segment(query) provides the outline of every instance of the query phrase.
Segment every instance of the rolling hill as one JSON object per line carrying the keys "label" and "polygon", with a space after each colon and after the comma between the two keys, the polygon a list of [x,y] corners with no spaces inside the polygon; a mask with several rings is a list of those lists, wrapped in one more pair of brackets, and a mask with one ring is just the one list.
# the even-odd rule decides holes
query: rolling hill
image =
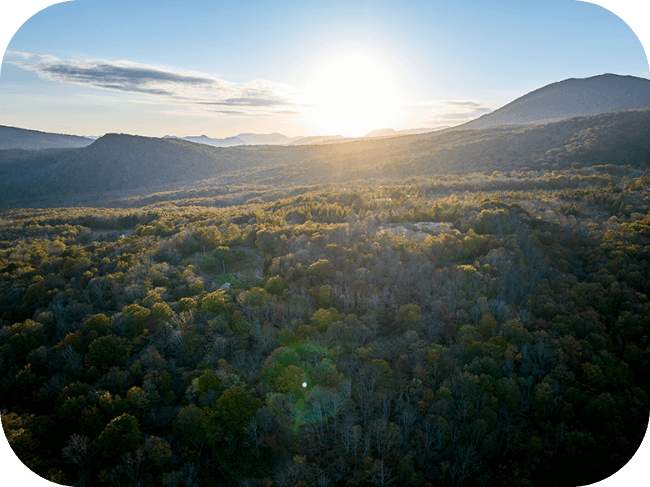
{"label": "rolling hill", "polygon": [[[623,164],[647,167],[650,156],[650,107],[650,81],[628,76],[603,75],[580,80],[571,79],[543,87],[518,99],[494,112],[462,126],[428,133],[396,136],[395,131],[381,130],[366,137],[350,139],[339,136],[298,138],[282,145],[249,145],[255,143],[281,143],[286,139],[280,134],[242,134],[235,138],[247,144],[234,147],[217,147],[173,137],[155,138],[109,133],[95,141],[78,137],[70,140],[87,146],[74,148],[0,150],[0,195],[4,204],[10,206],[90,205],[115,204],[121,199],[192,188],[269,185],[276,187],[350,182],[355,180],[399,182],[412,177],[515,170],[523,168],[546,169],[574,164]],[[31,131],[16,129],[25,141]],[[210,139],[203,135],[198,140]]]}
{"label": "rolling hill", "polygon": [[495,127],[469,131],[446,131],[408,136],[357,140],[335,144],[292,146],[247,146],[219,148],[177,139],[165,139],[116,134],[108,134],[87,147],[74,149],[24,150],[0,151],[0,193],[6,206],[90,205],[113,204],[121,198],[173,191],[184,188],[217,187],[223,188],[262,185],[280,187],[334,183],[344,184],[354,180],[398,182],[413,177],[515,170],[523,168],[536,169],[563,167],[577,162],[583,164],[623,164],[646,167],[650,158],[650,109],[580,117],[539,125]]}

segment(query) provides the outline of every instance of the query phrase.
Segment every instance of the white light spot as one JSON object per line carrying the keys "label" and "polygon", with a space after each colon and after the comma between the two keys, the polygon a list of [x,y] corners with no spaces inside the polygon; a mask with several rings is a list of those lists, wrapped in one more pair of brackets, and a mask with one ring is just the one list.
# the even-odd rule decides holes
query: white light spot
{"label": "white light spot", "polygon": [[305,389],[307,387],[307,383],[305,382],[303,382],[302,385]]}

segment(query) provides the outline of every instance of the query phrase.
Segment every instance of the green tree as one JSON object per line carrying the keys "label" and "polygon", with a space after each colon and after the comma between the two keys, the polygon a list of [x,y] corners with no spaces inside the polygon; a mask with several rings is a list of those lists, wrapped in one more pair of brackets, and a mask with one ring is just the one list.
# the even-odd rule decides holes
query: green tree
{"label": "green tree", "polygon": [[192,330],[189,330],[182,333],[182,348],[185,356],[189,358],[194,356],[198,352],[206,345],[206,338]]}
{"label": "green tree", "polygon": [[184,297],[179,300],[179,301],[182,311],[188,311],[197,307],[197,303],[196,300],[190,297]]}
{"label": "green tree", "polygon": [[200,397],[206,394],[210,391],[217,391],[221,388],[221,383],[218,377],[210,369],[206,369],[203,373],[198,379],[197,391]]}
{"label": "green tree", "polygon": [[274,384],[277,391],[281,393],[291,393],[295,399],[304,398],[305,388],[301,385],[306,379],[305,371],[301,368],[294,365],[289,365],[285,367],[281,367],[275,379]]}
{"label": "green tree", "polygon": [[129,353],[129,348],[128,339],[111,335],[99,337],[88,346],[88,356],[93,363],[100,368],[107,370],[116,365],[120,366]]}
{"label": "green tree", "polygon": [[149,324],[151,310],[148,309],[136,304],[132,304],[123,309],[125,320],[124,319],[127,337],[134,338],[140,335]]}
{"label": "green tree", "polygon": [[286,285],[283,278],[279,276],[274,276],[269,278],[266,283],[264,288],[266,292],[276,295],[281,295],[283,290],[286,288]]}
{"label": "green tree", "polygon": [[5,341],[1,348],[2,356],[13,355],[18,362],[23,362],[29,353],[33,350],[45,344],[47,340],[44,325],[27,318],[26,322],[14,324],[10,327],[5,335]]}
{"label": "green tree", "polygon": [[89,334],[92,332],[96,333],[98,337],[103,336],[107,334],[111,323],[109,318],[103,314],[96,314],[89,318],[85,323],[83,329],[84,333]]}
{"label": "green tree", "polygon": [[206,443],[214,445],[220,437],[220,433],[214,420],[213,414],[209,409],[205,408],[201,409],[194,405],[189,405],[180,409],[174,422],[174,429],[180,437],[182,443],[197,450],[199,454]]}
{"label": "green tree", "polygon": [[339,317],[339,315],[335,308],[331,308],[328,310],[324,309],[320,309],[314,312],[312,316],[312,323],[316,328],[319,332],[325,332],[331,324],[335,322]]}
{"label": "green tree", "polygon": [[224,425],[227,431],[235,435],[240,434],[244,427],[262,404],[260,398],[254,398],[250,393],[239,386],[232,386],[220,396],[215,405],[215,409],[218,417]]}
{"label": "green tree", "polygon": [[95,441],[95,447],[105,461],[117,461],[124,453],[135,450],[141,444],[143,439],[137,419],[128,413],[124,413],[110,421]]}
{"label": "green tree", "polygon": [[157,302],[152,306],[150,316],[151,326],[155,329],[159,324],[168,322],[174,315],[175,313],[167,303],[163,302]]}
{"label": "green tree", "polygon": [[231,304],[230,299],[224,290],[218,290],[214,292],[207,295],[202,299],[201,306],[202,311],[217,313],[222,312],[226,312],[230,308]]}
{"label": "green tree", "polygon": [[414,304],[408,304],[401,307],[398,312],[396,319],[396,324],[399,330],[403,332],[409,330],[413,330],[417,332],[421,332],[421,310],[419,306]]}
{"label": "green tree", "polygon": [[41,461],[38,457],[39,443],[34,437],[32,430],[35,420],[35,416],[30,414],[20,415],[13,413],[2,413],[2,425],[5,436],[11,448],[18,458],[29,468],[33,470],[38,467]]}

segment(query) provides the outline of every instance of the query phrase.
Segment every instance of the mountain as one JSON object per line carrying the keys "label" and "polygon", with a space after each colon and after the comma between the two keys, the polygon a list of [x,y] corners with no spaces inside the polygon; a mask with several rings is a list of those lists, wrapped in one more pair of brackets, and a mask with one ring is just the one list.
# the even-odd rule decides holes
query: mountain
{"label": "mountain", "polygon": [[0,150],[0,196],[4,201],[19,200],[28,206],[42,200],[55,200],[62,197],[69,199],[84,195],[85,200],[110,193],[124,193],[162,191],[217,177],[225,173],[234,174],[270,164],[289,164],[308,158],[308,149],[265,146],[213,147],[176,138],[154,138],[121,134],[107,134],[86,147],[69,149],[25,150]]}
{"label": "mountain", "polygon": [[441,127],[436,129],[430,128],[418,128],[401,130],[397,131],[391,128],[380,129],[374,130],[362,137],[364,138],[385,137],[389,137],[407,135],[412,135],[431,132],[443,129],[447,127]]}
{"label": "mountain", "polygon": [[240,138],[236,136],[222,139],[217,139],[211,138],[205,135],[199,136],[188,136],[184,137],[166,136],[162,138],[169,139],[179,139],[188,141],[212,146],[217,147],[230,147],[242,145],[246,145],[246,142]]}
{"label": "mountain", "polygon": [[586,78],[573,78],[550,84],[533,91],[490,113],[451,129],[476,129],[504,125],[521,125],[548,122],[582,116],[644,108],[650,108],[650,80],[643,78],[610,74],[605,74]]}
{"label": "mountain", "polygon": [[197,143],[209,145],[216,147],[230,147],[242,145],[285,145],[302,137],[288,137],[279,133],[265,134],[243,133],[235,136],[219,139],[211,138],[205,135],[180,137],[170,136],[165,136],[162,138],[174,138],[181,139]]}
{"label": "mountain", "polygon": [[336,135],[332,136],[314,136],[300,137],[284,145],[288,146],[309,145],[328,144],[341,142],[348,141],[353,139],[346,138],[340,135]]}
{"label": "mountain", "polygon": [[290,189],[304,185],[347,184],[354,181],[399,182],[414,178],[475,173],[490,174],[494,171],[545,170],[581,165],[632,165],[642,171],[650,160],[650,108],[573,118],[544,124],[492,127],[476,130],[447,130],[415,135],[356,139],[336,143],[290,146],[265,145],[229,147],[214,147],[174,138],[152,138],[119,134],[107,134],[85,148],[0,151],[0,197],[6,206],[48,206],[97,205],[106,206],[193,198],[202,193],[205,204],[212,204],[209,196],[257,191],[261,188]]}
{"label": "mountain", "polygon": [[92,143],[93,139],[85,137],[44,132],[7,126],[0,126],[0,150],[9,149],[35,149],[58,148],[84,147]]}
{"label": "mountain", "polygon": [[283,145],[291,142],[301,137],[288,137],[284,135],[279,133],[265,134],[243,133],[236,136],[243,140],[246,144],[251,145]]}

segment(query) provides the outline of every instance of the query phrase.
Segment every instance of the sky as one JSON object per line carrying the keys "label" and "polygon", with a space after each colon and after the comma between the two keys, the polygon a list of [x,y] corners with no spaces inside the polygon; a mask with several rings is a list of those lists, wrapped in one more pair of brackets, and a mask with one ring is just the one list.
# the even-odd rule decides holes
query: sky
{"label": "sky", "polygon": [[14,33],[4,55],[0,73],[0,125],[79,135],[98,136],[112,132],[159,137],[207,135],[218,139],[244,133],[281,133],[288,136],[325,135],[361,136],[375,129],[438,128],[462,123],[494,110],[535,89],[568,78],[581,78],[610,73],[649,78],[648,60],[637,34],[620,18],[601,6],[573,0],[423,1],[291,1],[257,2],[169,1],[75,0],[50,6],[31,17]]}

